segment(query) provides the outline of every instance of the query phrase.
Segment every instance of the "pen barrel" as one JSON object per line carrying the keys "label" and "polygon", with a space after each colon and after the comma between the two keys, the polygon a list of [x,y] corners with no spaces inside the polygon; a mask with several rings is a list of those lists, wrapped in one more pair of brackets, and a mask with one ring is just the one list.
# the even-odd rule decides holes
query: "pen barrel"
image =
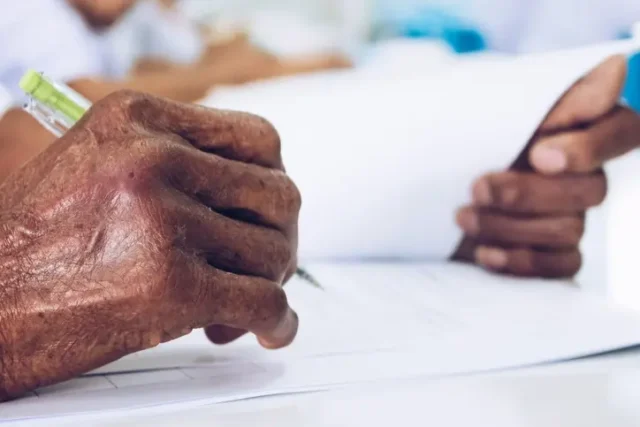
{"label": "pen barrel", "polygon": [[29,71],[23,78],[20,83],[21,88],[34,99],[50,109],[67,118],[70,126],[81,119],[91,104],[89,101],[68,87],[52,82],[42,75],[33,71]]}

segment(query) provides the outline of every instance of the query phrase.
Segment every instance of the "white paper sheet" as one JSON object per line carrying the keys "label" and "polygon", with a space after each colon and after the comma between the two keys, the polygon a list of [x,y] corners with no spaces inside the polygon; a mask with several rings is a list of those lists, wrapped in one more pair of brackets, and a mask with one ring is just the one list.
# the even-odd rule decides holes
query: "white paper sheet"
{"label": "white paper sheet", "polygon": [[[301,317],[300,337],[289,350],[265,353],[250,336],[223,349],[209,345],[201,333],[120,360],[85,377],[35,392],[31,397],[0,405],[0,421],[197,402],[210,403],[343,386],[354,383],[420,376],[437,376],[521,366],[593,354],[640,343],[640,319],[618,311],[565,284],[494,277],[471,267],[442,264],[317,266],[311,270],[327,288],[324,293],[296,280],[287,287],[291,300]],[[531,57],[513,62],[468,64],[436,79],[393,81],[347,73],[272,83],[216,95],[208,104],[254,111],[272,120],[281,131],[288,169],[306,196],[301,223],[302,257],[405,256],[448,256],[459,236],[452,222],[454,208],[466,201],[470,180],[489,170],[504,168],[514,159],[557,98],[579,77],[609,54],[631,48],[623,43],[570,53]]]}
{"label": "white paper sheet", "polygon": [[629,51],[633,43],[619,42],[595,48],[517,58],[498,58],[463,61],[451,66],[435,67],[435,71],[419,77],[412,72],[391,78],[388,73],[377,74],[368,69],[325,74],[257,84],[242,88],[215,91],[205,105],[254,112],[271,120],[281,134],[284,157],[288,172],[299,186],[304,197],[300,224],[300,259],[372,257],[416,257],[445,258],[452,253],[460,237],[454,218],[457,209],[468,202],[471,183],[484,173],[505,169],[513,162],[559,97],[578,79],[610,54]]}
{"label": "white paper sheet", "polygon": [[216,403],[263,396],[342,387],[346,385],[423,376],[430,377],[493,370],[561,360],[626,347],[640,342],[640,318],[618,310],[566,283],[496,277],[473,267],[453,264],[345,264],[312,266],[311,270],[325,285],[325,291],[320,291],[297,279],[287,286],[291,304],[301,315],[300,336],[292,347],[279,352],[268,352],[259,348],[252,337],[246,337],[231,346],[216,348],[199,332],[160,347],[130,356],[97,371],[92,375],[38,391],[33,396],[0,405],[0,421],[187,403]]}

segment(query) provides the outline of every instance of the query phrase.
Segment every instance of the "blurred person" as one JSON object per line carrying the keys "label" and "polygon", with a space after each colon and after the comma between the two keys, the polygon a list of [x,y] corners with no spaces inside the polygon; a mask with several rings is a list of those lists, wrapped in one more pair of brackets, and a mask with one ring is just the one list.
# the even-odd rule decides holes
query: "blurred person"
{"label": "blurred person", "polygon": [[263,348],[274,349],[289,345],[297,333],[298,319],[281,287],[295,271],[300,197],[294,184],[283,171],[278,135],[267,121],[248,114],[216,111],[128,91],[120,91],[95,104],[77,125],[0,185],[0,287],[3,297],[0,306],[0,401],[15,398],[37,388],[71,379],[122,357],[170,341],[203,327],[214,337],[227,327],[254,332]]}
{"label": "blurred person", "polygon": [[[54,79],[64,81],[91,100],[96,100],[118,89],[133,89],[164,96],[181,101],[194,101],[205,95],[214,85],[237,84],[257,79],[345,66],[345,62],[325,61],[300,64],[296,59],[290,63],[285,59],[279,59],[254,49],[251,56],[245,55],[236,59],[233,55],[209,63],[198,61],[196,57],[182,59],[184,63],[173,63],[169,69],[152,73],[138,74],[129,77],[112,73],[113,68],[123,71],[122,63],[118,58],[117,46],[109,36],[110,30],[131,8],[147,6],[131,22],[134,32],[138,30],[145,32],[147,39],[162,34],[160,41],[170,39],[170,34],[162,33],[163,24],[148,25],[154,18],[162,19],[161,6],[152,7],[150,2],[143,2],[138,6],[134,0],[112,0],[101,2],[90,0],[75,0],[48,2],[27,0],[2,6],[4,11],[0,16],[0,39],[3,49],[0,53],[0,81],[11,90],[16,91],[19,78],[28,67],[45,71]],[[174,27],[178,32],[185,29],[183,25]],[[173,48],[174,53],[182,49]],[[141,42],[133,39],[132,44]],[[190,58],[196,62],[188,63]],[[157,12],[150,14],[149,9]]]}
{"label": "blurred person", "polygon": [[[239,43],[231,42],[215,51],[218,55],[209,55],[199,58],[200,49],[194,46],[190,55],[178,54],[181,46],[174,46],[164,51],[133,49],[122,54],[129,59],[121,60],[117,50],[128,40],[134,45],[143,44],[142,40],[157,38],[155,46],[179,33],[196,45],[194,31],[183,22],[166,25],[174,15],[163,15],[164,7],[149,1],[121,0],[98,1],[88,0],[48,1],[27,0],[2,5],[0,13],[0,82],[13,96],[17,104],[23,96],[18,86],[18,81],[27,69],[32,68],[46,72],[49,77],[66,83],[93,102],[119,89],[133,89],[166,97],[180,101],[195,101],[217,85],[238,84],[257,79],[346,66],[346,63],[324,58],[305,60],[281,60],[250,46],[247,40],[238,38]],[[0,148],[0,181],[50,144],[54,139],[26,114],[14,109],[7,113],[1,130],[2,136]],[[164,60],[162,68],[135,73],[130,76],[124,75],[125,64],[132,64],[138,56],[154,52],[168,53],[169,58],[183,63]],[[110,30],[117,32],[121,24],[130,31],[116,43]],[[136,8],[132,21],[127,21],[125,14]]]}

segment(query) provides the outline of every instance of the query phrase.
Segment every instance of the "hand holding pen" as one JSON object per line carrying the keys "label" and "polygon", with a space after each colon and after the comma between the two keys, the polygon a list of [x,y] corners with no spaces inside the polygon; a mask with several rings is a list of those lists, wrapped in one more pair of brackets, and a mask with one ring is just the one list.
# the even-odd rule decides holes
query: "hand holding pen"
{"label": "hand holding pen", "polygon": [[4,182],[3,191],[12,193],[15,202],[3,210],[0,225],[0,281],[3,285],[2,330],[3,369],[0,373],[0,400],[15,397],[25,392],[83,374],[133,352],[150,348],[203,327],[208,331],[221,327],[253,333],[263,347],[273,349],[287,346],[296,337],[298,322],[281,284],[295,272],[300,195],[294,184],[282,170],[277,135],[265,120],[248,114],[217,111],[128,91],[115,93],[95,104],[75,126]]}
{"label": "hand holding pen", "polygon": [[[28,71],[20,82],[21,87],[29,96],[25,109],[45,127],[59,138],[81,118],[91,106],[91,102],[67,86],[46,78],[41,74],[34,71]],[[299,277],[316,288],[323,289],[318,281],[309,273],[301,268],[297,267],[294,273]]]}

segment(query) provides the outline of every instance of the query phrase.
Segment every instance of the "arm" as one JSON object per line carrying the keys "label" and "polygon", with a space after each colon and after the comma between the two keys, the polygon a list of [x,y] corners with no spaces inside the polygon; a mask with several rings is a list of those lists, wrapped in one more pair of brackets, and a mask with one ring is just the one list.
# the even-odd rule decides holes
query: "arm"
{"label": "arm", "polygon": [[263,79],[350,67],[350,62],[338,56],[328,55],[305,58],[281,60],[255,48],[233,49],[217,59],[190,65],[169,64],[165,63],[160,64],[156,61],[153,65],[162,65],[155,70],[140,71],[121,81],[96,78],[79,79],[72,81],[69,85],[92,101],[96,101],[117,90],[126,89],[144,92],[184,102],[193,102],[203,98],[211,88],[216,86],[240,84]]}

